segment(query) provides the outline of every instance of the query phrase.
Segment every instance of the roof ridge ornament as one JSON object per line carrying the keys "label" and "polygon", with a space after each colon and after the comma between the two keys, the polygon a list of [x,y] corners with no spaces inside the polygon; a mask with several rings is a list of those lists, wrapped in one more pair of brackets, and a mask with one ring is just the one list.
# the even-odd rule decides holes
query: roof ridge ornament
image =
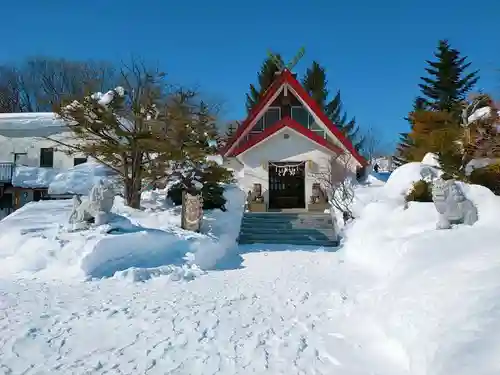
{"label": "roof ridge ornament", "polygon": [[282,60],[278,58],[276,54],[275,54],[269,50],[268,51],[267,53],[270,60],[275,64],[279,71],[275,73],[278,74],[284,71],[285,70],[291,71],[303,57],[305,53],[305,47],[301,47],[294,57],[285,65]]}

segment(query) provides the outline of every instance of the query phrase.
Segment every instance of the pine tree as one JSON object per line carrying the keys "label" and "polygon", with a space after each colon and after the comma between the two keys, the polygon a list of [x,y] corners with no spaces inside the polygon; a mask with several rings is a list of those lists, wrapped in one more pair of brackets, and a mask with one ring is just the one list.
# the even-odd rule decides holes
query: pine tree
{"label": "pine tree", "polygon": [[232,138],[236,132],[238,128],[239,124],[238,122],[232,122],[230,123],[229,123],[226,131],[225,132],[225,138],[228,139]]}
{"label": "pine tree", "polygon": [[134,62],[132,66],[121,69],[121,73],[124,78],[124,87],[117,87],[104,94],[98,93],[70,98],[54,109],[66,121],[68,132],[72,133],[71,142],[59,139],[51,139],[69,153],[79,153],[87,155],[109,167],[122,182],[126,204],[134,208],[140,208],[140,197],[143,187],[163,180],[176,181],[185,189],[194,190],[202,189],[207,179],[214,183],[230,178],[230,172],[220,166],[208,161],[206,156],[215,154],[217,150],[212,141],[218,137],[214,117],[206,104],[201,101],[195,92],[179,89],[172,93],[168,92],[164,73],[148,70],[139,63]]}
{"label": "pine tree", "polygon": [[459,51],[451,47],[447,40],[440,40],[437,49],[434,54],[436,61],[426,60],[429,66],[426,70],[430,77],[420,77],[424,83],[419,84],[425,103],[430,109],[449,112],[456,112],[461,102],[466,99],[467,93],[472,89],[479,79],[478,70],[468,73],[466,73],[472,63],[467,62],[467,56],[461,56]]}
{"label": "pine tree", "polygon": [[410,161],[410,150],[414,145],[412,140],[408,133],[399,133],[400,136],[398,144],[396,148],[396,153],[393,158],[393,162],[396,167],[400,166]]}
{"label": "pine tree", "polygon": [[223,134],[220,135],[218,140],[219,144],[219,147],[225,147],[229,141],[233,138],[240,124],[238,121],[233,121],[229,123],[228,123],[226,129]]}
{"label": "pine tree", "polygon": [[174,202],[180,204],[182,200],[182,191],[186,191],[192,194],[202,193],[205,209],[218,208],[224,209],[223,187],[218,184],[222,182],[230,182],[232,178],[232,172],[212,161],[207,161],[207,156],[214,156],[217,152],[217,145],[210,141],[219,138],[214,116],[209,108],[203,101],[198,101],[196,93],[187,91],[178,93],[170,102],[167,114],[168,123],[172,126],[166,131],[166,139],[172,145],[171,152],[165,154],[169,159],[170,174],[169,181],[174,183],[167,194]]}
{"label": "pine tree", "polygon": [[[445,138],[454,144],[450,137],[458,132],[456,127],[460,122],[462,105],[468,94],[479,79],[478,71],[467,73],[471,65],[466,56],[461,56],[459,51],[451,47],[447,40],[440,40],[435,55],[436,61],[427,60],[428,66],[426,70],[429,76],[420,78],[424,82],[419,84],[421,91],[421,96],[415,99],[413,109],[407,119],[412,129],[412,141],[403,135],[397,148],[397,163],[403,163],[409,161],[418,161],[419,156],[431,151],[442,154],[443,163],[450,165],[449,169],[455,168],[458,158],[455,149],[451,150],[442,142],[443,150],[438,150],[435,146],[431,147],[429,142],[416,142],[415,137],[419,138],[426,137],[435,129],[441,139],[445,133]],[[445,115],[432,115],[420,116],[420,126],[423,121],[430,121],[426,126],[436,128],[426,130],[427,134],[417,135],[419,129],[415,130],[415,114],[423,111],[443,112],[450,114],[451,118]],[[447,118],[451,128],[445,131],[441,123],[435,119],[440,116]]]}
{"label": "pine tree", "polygon": [[[411,151],[415,144],[408,132],[402,132],[397,146],[396,147],[396,153],[394,159],[395,166],[399,166],[406,163],[410,161],[414,161],[411,156]],[[418,97],[414,99],[413,110],[411,111],[409,116],[405,117],[405,119],[409,124],[411,130],[413,127],[412,114],[422,111],[426,109],[426,101],[422,97]]]}
{"label": "pine tree", "polygon": [[166,146],[157,138],[161,135],[155,131],[158,120],[159,109],[165,98],[164,83],[164,74],[148,70],[136,62],[130,67],[120,70],[124,78],[134,76],[135,81],[124,79],[125,86],[113,89],[104,94],[98,93],[72,97],[55,108],[56,112],[66,121],[68,132],[72,133],[71,139],[78,142],[73,142],[57,139],[49,138],[63,147],[67,153],[80,153],[89,156],[110,168],[123,183],[125,200],[128,205],[134,208],[140,208],[140,193],[144,182],[148,177],[148,172],[156,162],[152,162],[151,155],[157,154]]}
{"label": "pine tree", "polygon": [[312,66],[306,70],[306,72],[302,82],[304,88],[320,107],[321,108],[325,108],[327,101],[329,92],[327,88],[327,82],[325,69],[320,66],[316,61],[313,61]]}
{"label": "pine tree", "polygon": [[347,113],[343,111],[343,105],[339,90],[330,102],[328,99],[329,92],[327,88],[328,80],[327,82],[325,69],[315,61],[313,61],[312,66],[308,68],[302,82],[305,89],[324,111],[327,116],[353,144],[356,150],[361,150],[363,143],[363,139],[358,137],[359,129],[357,126],[355,118],[348,120]]}
{"label": "pine tree", "polygon": [[[268,57],[264,61],[258,74],[258,85],[250,84],[250,92],[246,94],[246,108],[248,112],[252,109],[254,105],[258,102],[269,86],[271,85],[275,78],[275,73],[279,71],[279,69],[274,60]],[[284,62],[280,54],[275,54],[279,61]]]}

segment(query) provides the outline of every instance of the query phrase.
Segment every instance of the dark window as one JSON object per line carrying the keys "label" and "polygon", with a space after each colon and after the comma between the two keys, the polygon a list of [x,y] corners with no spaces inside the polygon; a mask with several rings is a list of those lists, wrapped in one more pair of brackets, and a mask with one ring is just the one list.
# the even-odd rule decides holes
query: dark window
{"label": "dark window", "polygon": [[54,149],[52,148],[41,148],[40,157],[40,167],[52,168],[53,167],[53,163]]}
{"label": "dark window", "polygon": [[308,129],[311,130],[321,137],[326,138],[327,134],[321,126],[316,123],[313,117],[305,108],[296,106],[298,107],[292,107],[292,118],[299,123]]}
{"label": "dark window", "polygon": [[291,117],[300,124],[307,128],[308,128],[309,124],[309,114],[307,110],[302,107],[292,107],[291,112]]}
{"label": "dark window", "polygon": [[262,117],[258,120],[252,129],[250,133],[259,133],[268,128],[272,126],[281,119],[281,109],[278,107],[269,107]]}
{"label": "dark window", "polygon": [[13,202],[13,198],[11,193],[4,193],[4,194],[0,196],[0,209],[7,209],[12,208],[14,207]]}
{"label": "dark window", "polygon": [[281,111],[279,107],[269,107],[265,115],[265,123],[266,121],[265,127],[268,128],[272,126],[281,119]]}
{"label": "dark window", "polygon": [[76,166],[80,164],[86,163],[87,162],[87,158],[85,157],[75,157],[74,160],[74,166]]}
{"label": "dark window", "polygon": [[33,200],[37,202],[44,199],[44,198],[47,194],[47,191],[43,190],[35,190],[33,193]]}
{"label": "dark window", "polygon": [[255,133],[263,131],[264,127],[264,117],[263,117],[259,119],[254,126],[251,131],[253,133]]}

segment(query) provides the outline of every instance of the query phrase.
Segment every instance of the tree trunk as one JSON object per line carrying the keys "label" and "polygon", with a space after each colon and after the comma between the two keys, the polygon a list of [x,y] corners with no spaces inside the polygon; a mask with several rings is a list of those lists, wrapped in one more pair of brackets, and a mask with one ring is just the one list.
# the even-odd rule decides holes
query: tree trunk
{"label": "tree trunk", "polygon": [[140,184],[138,184],[132,179],[126,179],[125,182],[125,196],[126,204],[131,207],[136,209],[140,209]]}

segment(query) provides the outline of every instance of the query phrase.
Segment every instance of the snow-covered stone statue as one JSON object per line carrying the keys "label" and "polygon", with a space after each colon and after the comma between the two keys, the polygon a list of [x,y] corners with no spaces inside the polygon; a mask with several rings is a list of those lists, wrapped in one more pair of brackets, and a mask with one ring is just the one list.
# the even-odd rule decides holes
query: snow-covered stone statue
{"label": "snow-covered stone statue", "polygon": [[73,208],[69,220],[69,224],[81,224],[94,222],[97,225],[107,224],[109,218],[109,214],[112,208],[114,201],[114,191],[110,187],[105,185],[103,181],[99,180],[91,189],[88,200],[82,202],[78,196],[73,196]]}
{"label": "snow-covered stone statue", "polygon": [[110,187],[105,185],[101,178],[93,187],[89,195],[88,206],[88,210],[93,217],[96,225],[100,225],[108,223],[109,215],[113,206],[114,200],[114,192]]}
{"label": "snow-covered stone statue", "polygon": [[439,220],[437,224],[437,229],[447,229],[451,228],[452,224],[460,224],[473,225],[478,219],[478,212],[472,201],[468,200],[465,196],[460,187],[456,184],[454,180],[448,180],[438,179],[434,181],[432,190],[433,202],[439,214]]}

